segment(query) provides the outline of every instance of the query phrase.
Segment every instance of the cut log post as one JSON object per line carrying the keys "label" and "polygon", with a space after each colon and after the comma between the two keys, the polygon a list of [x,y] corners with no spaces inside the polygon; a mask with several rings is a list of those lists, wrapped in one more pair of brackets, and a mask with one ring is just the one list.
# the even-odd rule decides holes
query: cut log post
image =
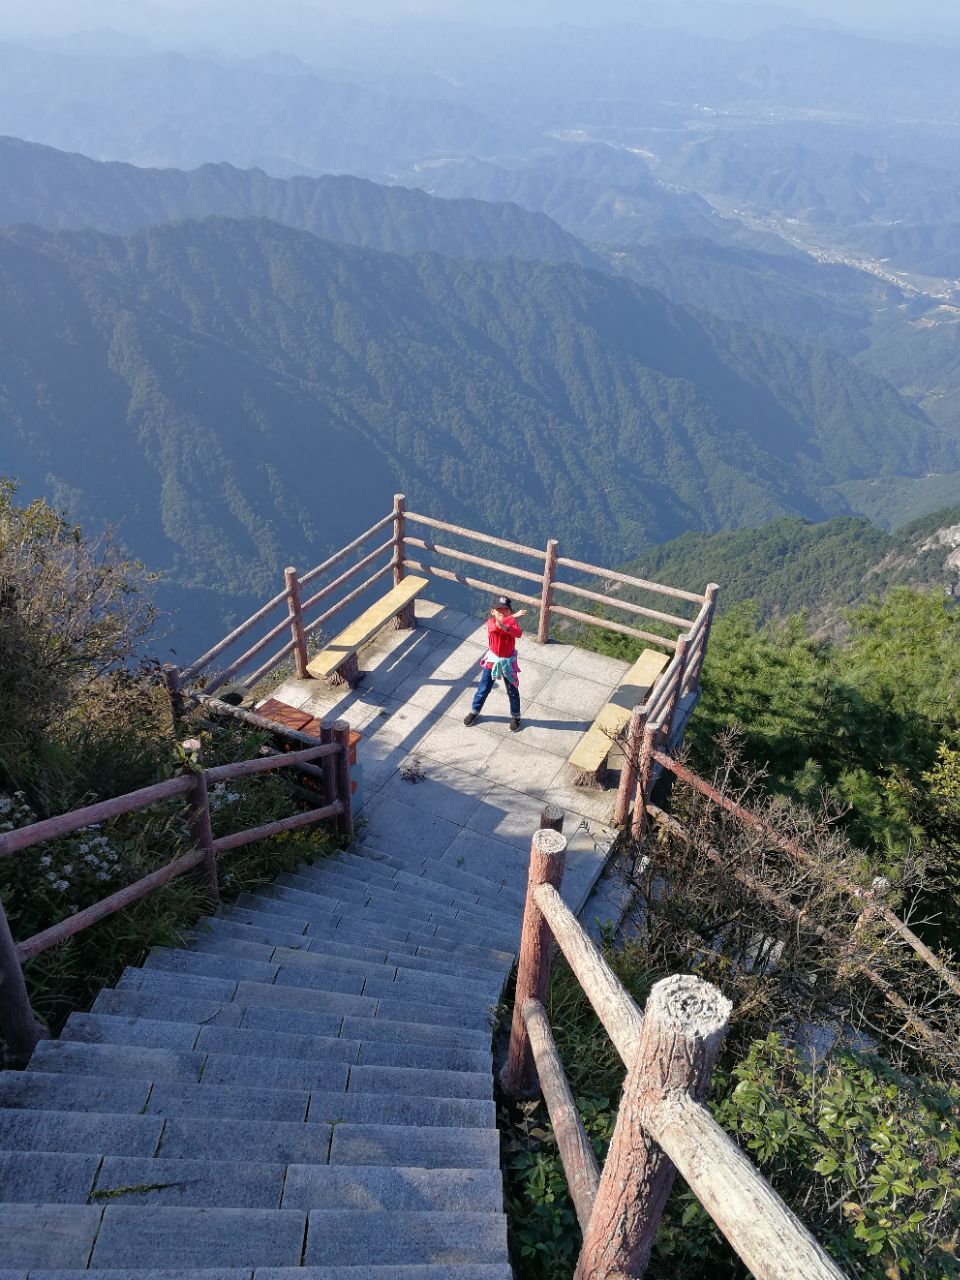
{"label": "cut log post", "polygon": [[634,839],[641,839],[647,828],[646,806],[651,794],[651,779],[653,760],[655,731],[652,725],[646,724],[644,729],[638,766],[633,818],[631,831]]}
{"label": "cut log post", "polygon": [[329,686],[336,687],[347,686],[352,688],[359,682],[360,676],[359,660],[356,653],[352,653],[343,661],[337,669],[326,678],[326,682]]}
{"label": "cut log post", "polygon": [[297,679],[308,679],[306,641],[304,631],[300,586],[295,568],[288,566],[284,572],[287,595],[287,606],[292,640],[294,645],[293,651]]}
{"label": "cut log post", "polygon": [[205,853],[202,871],[207,887],[207,893],[213,904],[219,904],[220,898],[216,851],[212,827],[207,777],[201,766],[201,753],[199,740],[191,739],[181,743],[184,754],[191,756],[191,766],[187,766],[184,771],[193,777],[193,790],[190,797],[190,812],[189,817],[191,837],[196,847]]}
{"label": "cut log post", "polygon": [[[406,550],[405,517],[405,495],[395,493],[393,515],[393,580],[395,588],[401,583],[405,575]],[[410,600],[393,618],[393,628],[399,630],[407,630],[416,628],[415,604]]]}
{"label": "cut log post", "polygon": [[[337,798],[337,785],[336,756],[324,757],[321,761],[321,766],[323,773],[322,796],[325,805],[332,804]],[[330,744],[334,742],[332,725],[322,722],[320,730],[320,741],[324,744]]]}
{"label": "cut log post", "polygon": [[48,1038],[48,1033],[38,1022],[32,1010],[17,949],[3,907],[0,902],[0,1041],[3,1047],[3,1061],[8,1068],[22,1068],[26,1066],[38,1041]]}
{"label": "cut log post", "polygon": [[337,720],[332,726],[332,737],[339,749],[335,757],[336,797],[341,802],[341,810],[337,820],[339,833],[346,839],[353,839],[353,826],[350,757],[350,726],[346,720]]}
{"label": "cut log post", "polygon": [[539,823],[540,829],[547,829],[562,833],[564,824],[565,812],[562,807],[547,803],[542,809]]}
{"label": "cut log post", "polygon": [[611,1280],[618,1276],[643,1277],[659,1221],[675,1176],[675,1167],[646,1130],[647,1113],[674,1097],[703,1098],[728,1025],[731,1005],[716,988],[694,977],[676,976],[655,983],[647,1002],[634,1061],[627,1076],[617,1120],[574,1280]]}
{"label": "cut log post", "polygon": [[695,655],[689,664],[683,683],[683,693],[699,690],[702,666],[706,655],[712,623],[715,614],[717,597],[720,587],[715,583],[709,583],[705,591],[705,601],[707,612],[707,618],[696,644]]}
{"label": "cut log post", "polygon": [[539,829],[532,838],[527,891],[523,921],[510,1043],[507,1061],[501,1076],[501,1083],[507,1096],[515,1099],[536,1097],[536,1069],[522,1012],[524,1002],[531,998],[545,1004],[548,987],[553,947],[550,927],[534,901],[534,892],[540,886],[548,884],[558,890],[562,881],[567,840],[560,832],[549,829]]}
{"label": "cut log post", "polygon": [[163,664],[161,671],[161,679],[170,700],[173,718],[175,723],[184,717],[185,711],[185,704],[182,679],[180,668],[174,664]]}
{"label": "cut log post", "polygon": [[627,821],[637,785],[638,772],[646,723],[646,712],[641,704],[633,709],[624,748],[625,756],[621,772],[618,794],[614,815],[614,826],[623,826]]}
{"label": "cut log post", "polygon": [[549,637],[554,586],[556,575],[559,542],[555,538],[547,541],[542,589],[538,633],[537,639],[540,644],[548,643]]}
{"label": "cut log post", "polygon": [[545,1103],[547,1107],[571,1196],[582,1232],[587,1231],[600,1179],[595,1153],[584,1129],[552,1035],[545,1009],[541,1003],[532,999],[524,1002],[521,1010],[527,1030]]}

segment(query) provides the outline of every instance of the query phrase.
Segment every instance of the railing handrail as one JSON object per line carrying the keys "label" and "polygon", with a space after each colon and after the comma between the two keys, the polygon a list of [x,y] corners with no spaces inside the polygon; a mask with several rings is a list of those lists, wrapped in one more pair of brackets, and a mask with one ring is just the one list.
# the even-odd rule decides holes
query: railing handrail
{"label": "railing handrail", "polygon": [[[185,766],[181,776],[20,828],[0,836],[0,855],[11,855],[128,813],[140,811],[179,795],[189,794],[191,837],[195,847],[122,889],[16,944],[0,902],[0,1032],[16,1062],[27,1061],[42,1033],[32,1013],[22,971],[23,963],[138,901],[171,880],[194,870],[203,869],[212,901],[220,899],[216,860],[220,854],[250,843],[334,817],[343,836],[352,835],[349,724],[341,720],[321,730],[331,741],[320,741],[289,731],[249,712],[242,717],[308,745],[300,750],[255,757],[205,769],[197,761]],[[215,839],[212,834],[209,785],[286,768],[303,768],[318,773],[310,762],[321,761],[325,803],[313,809]],[[198,756],[200,743],[192,739],[183,745]],[[207,705],[215,706],[218,700],[207,698]]]}
{"label": "railing handrail", "polygon": [[[198,690],[184,691],[184,681],[196,681],[226,651],[273,612],[286,606],[286,612],[243,652],[210,677],[204,689],[210,694],[236,676],[247,691],[293,654],[298,677],[307,676],[307,639],[389,573],[397,586],[407,570],[492,594],[504,594],[540,612],[537,641],[547,643],[552,616],[605,630],[676,652],[686,639],[688,650],[683,673],[684,692],[697,682],[717,589],[711,583],[702,595],[558,554],[558,542],[550,538],[543,550],[406,509],[404,495],[395,495],[393,510],[318,565],[299,576],[293,566],[285,569],[285,588],[187,668],[164,667],[164,678],[177,715],[186,700],[197,701]],[[645,592],[701,606],[693,619],[558,578],[558,569],[568,569]],[[409,523],[540,562],[536,571],[455,546],[440,545],[426,533],[422,538],[406,531]],[[606,616],[598,616],[553,601],[556,591],[641,619],[648,618],[666,628],[677,628],[678,635],[661,634]],[[331,581],[302,598],[302,589],[341,563],[392,523],[391,537],[363,555]],[[251,673],[240,675],[288,627],[291,637]],[[408,557],[409,548],[457,562],[460,566],[449,568]],[[387,554],[389,561],[340,597],[335,593]],[[461,566],[476,566],[497,575],[493,581],[464,571]],[[333,605],[308,620],[309,613],[333,595]],[[665,687],[662,676],[651,689],[650,698],[656,698]],[[538,595],[522,589],[528,582],[540,588]],[[512,580],[522,587],[503,585]]]}
{"label": "railing handrail", "polygon": [[[642,1014],[557,891],[562,880],[566,841],[557,830],[538,830],[533,837],[510,1045],[501,1079],[507,1096],[530,1097],[538,1072],[583,1236],[583,1246],[573,1280],[611,1280],[620,1275],[642,1276],[649,1260],[654,1235],[677,1170],[757,1280],[844,1280],[843,1273],[709,1112],[703,1102],[729,1019],[731,1004],[711,985],[693,977],[675,976],[655,983]],[[547,937],[554,939],[627,1067],[626,1082],[605,1165],[600,1175],[574,1103],[544,1009],[552,953]]]}

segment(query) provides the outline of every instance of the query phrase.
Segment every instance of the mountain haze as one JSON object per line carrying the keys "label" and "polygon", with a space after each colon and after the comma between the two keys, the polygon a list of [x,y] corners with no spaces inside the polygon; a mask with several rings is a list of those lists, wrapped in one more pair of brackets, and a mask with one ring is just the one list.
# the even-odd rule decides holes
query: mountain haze
{"label": "mountain haze", "polygon": [[123,538],[146,562],[171,572],[178,584],[257,594],[273,586],[283,563],[313,560],[382,513],[394,489],[404,488],[412,504],[475,527],[504,530],[537,546],[562,529],[566,547],[614,563],[645,544],[695,527],[713,529],[794,513],[817,519],[847,509],[833,485],[879,475],[916,475],[959,467],[956,445],[888,386],[828,352],[808,349],[671,304],[653,291],[576,266],[510,260],[461,262],[431,254],[400,256],[331,243],[269,222],[216,219],[151,229],[126,237],[17,228],[0,235],[0,340],[8,353],[0,393],[7,430],[5,466],[33,491],[53,494],[84,521],[119,522]]}

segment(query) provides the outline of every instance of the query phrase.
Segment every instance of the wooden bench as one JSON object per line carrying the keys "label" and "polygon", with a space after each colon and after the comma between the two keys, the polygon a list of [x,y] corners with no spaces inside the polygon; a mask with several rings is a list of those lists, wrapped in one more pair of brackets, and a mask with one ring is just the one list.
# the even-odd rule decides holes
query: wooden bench
{"label": "wooden bench", "polygon": [[407,576],[386,595],[376,602],[334,638],[307,666],[308,673],[315,678],[325,678],[329,684],[355,684],[359,676],[358,651],[376,635],[394,616],[405,615],[400,622],[410,626],[414,625],[412,614],[412,602],[428,585],[428,579],[415,576]]}
{"label": "wooden bench", "polygon": [[581,739],[569,758],[573,782],[575,786],[602,788],[605,782],[607,760],[612,747],[629,722],[634,707],[644,702],[657,678],[669,663],[669,656],[650,649],[645,649],[600,711],[591,727]]}

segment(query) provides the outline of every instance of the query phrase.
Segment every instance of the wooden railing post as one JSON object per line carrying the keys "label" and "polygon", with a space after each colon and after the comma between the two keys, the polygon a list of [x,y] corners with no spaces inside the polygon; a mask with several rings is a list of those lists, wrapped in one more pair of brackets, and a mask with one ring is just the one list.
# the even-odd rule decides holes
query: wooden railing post
{"label": "wooden railing post", "polygon": [[646,723],[644,727],[638,764],[632,828],[632,835],[637,840],[645,833],[647,825],[646,807],[651,793],[651,780],[653,760],[655,729],[652,725]]}
{"label": "wooden railing post", "polygon": [[700,676],[702,667],[706,654],[712,624],[715,613],[717,596],[719,591],[719,585],[715,583],[709,583],[705,591],[705,600],[707,608],[707,619],[698,637],[693,655],[684,678],[682,692],[686,693],[700,689]]}
{"label": "wooden railing post", "polygon": [[161,669],[161,678],[171,703],[171,709],[175,723],[184,717],[185,707],[182,678],[179,666],[172,664],[164,664]]}
{"label": "wooden railing post", "polygon": [[[401,583],[405,575],[406,556],[405,519],[405,494],[395,494],[393,513],[393,539],[394,545],[393,568],[393,580],[395,588]],[[416,628],[415,603],[411,601],[399,611],[394,620],[394,626],[398,631]]]}
{"label": "wooden railing post", "polygon": [[510,1043],[507,1061],[501,1076],[502,1087],[509,1098],[520,1098],[536,1096],[536,1069],[522,1010],[525,1001],[531,998],[545,1004],[552,958],[553,944],[550,927],[534,901],[534,892],[540,885],[549,884],[559,890],[565,862],[566,839],[560,832],[549,829],[541,829],[535,832],[532,840],[527,891],[523,921]]}
{"label": "wooden railing post", "polygon": [[3,906],[0,901],[0,1040],[3,1046],[3,1061],[8,1068],[21,1068],[26,1066],[39,1040],[48,1038],[48,1034],[37,1021],[31,1007],[18,952]]}
{"label": "wooden railing post", "polygon": [[335,757],[336,797],[341,803],[342,808],[337,820],[338,832],[347,839],[353,838],[353,826],[350,761],[349,757],[350,745],[349,739],[350,727],[346,720],[337,720],[332,726],[332,738],[339,748]]}
{"label": "wooden railing post", "polygon": [[199,739],[188,739],[181,743],[181,748],[185,756],[189,757],[189,763],[184,765],[184,772],[193,777],[193,789],[189,796],[189,817],[191,837],[196,847],[205,853],[202,871],[207,884],[208,895],[213,903],[217,904],[220,900],[217,860],[211,818],[208,788],[206,774],[202,767],[202,749]]}
{"label": "wooden railing post", "polygon": [[[327,805],[333,803],[337,797],[337,783],[336,758],[332,756],[321,757],[320,766],[323,774],[322,789],[323,804]],[[322,721],[319,736],[321,743],[330,744],[334,742],[332,725]]]}
{"label": "wooden railing post", "polygon": [[673,976],[655,984],[646,1003],[635,1060],[627,1076],[615,1127],[574,1280],[609,1280],[619,1276],[642,1277],[647,1267],[654,1236],[675,1176],[675,1167],[648,1134],[645,1124],[648,1111],[660,1109],[674,1097],[704,1098],[729,1021],[731,1004],[714,986],[689,976]]}
{"label": "wooden railing post", "polygon": [[683,689],[682,689],[687,662],[687,653],[689,642],[686,636],[681,636],[677,643],[676,653],[679,658],[679,667],[673,689],[659,717],[660,727],[657,735],[665,751],[669,752],[674,720]]}
{"label": "wooden railing post", "polygon": [[549,637],[554,584],[556,576],[558,549],[559,544],[557,539],[550,539],[547,543],[545,555],[545,563],[541,599],[539,623],[537,641],[541,644],[548,643]]}
{"label": "wooden railing post", "polygon": [[284,571],[285,583],[287,595],[287,607],[290,624],[291,635],[294,646],[293,652],[295,660],[296,675],[299,680],[308,678],[306,640],[304,630],[300,586],[298,576],[294,567],[287,566]]}
{"label": "wooden railing post", "polygon": [[613,822],[615,826],[622,826],[628,819],[637,784],[638,771],[646,723],[646,712],[643,704],[633,708],[624,750],[624,761],[621,771],[619,787]]}
{"label": "wooden railing post", "polygon": [[541,812],[539,825],[540,829],[547,829],[562,833],[564,824],[565,812],[563,808],[557,805],[546,803]]}

